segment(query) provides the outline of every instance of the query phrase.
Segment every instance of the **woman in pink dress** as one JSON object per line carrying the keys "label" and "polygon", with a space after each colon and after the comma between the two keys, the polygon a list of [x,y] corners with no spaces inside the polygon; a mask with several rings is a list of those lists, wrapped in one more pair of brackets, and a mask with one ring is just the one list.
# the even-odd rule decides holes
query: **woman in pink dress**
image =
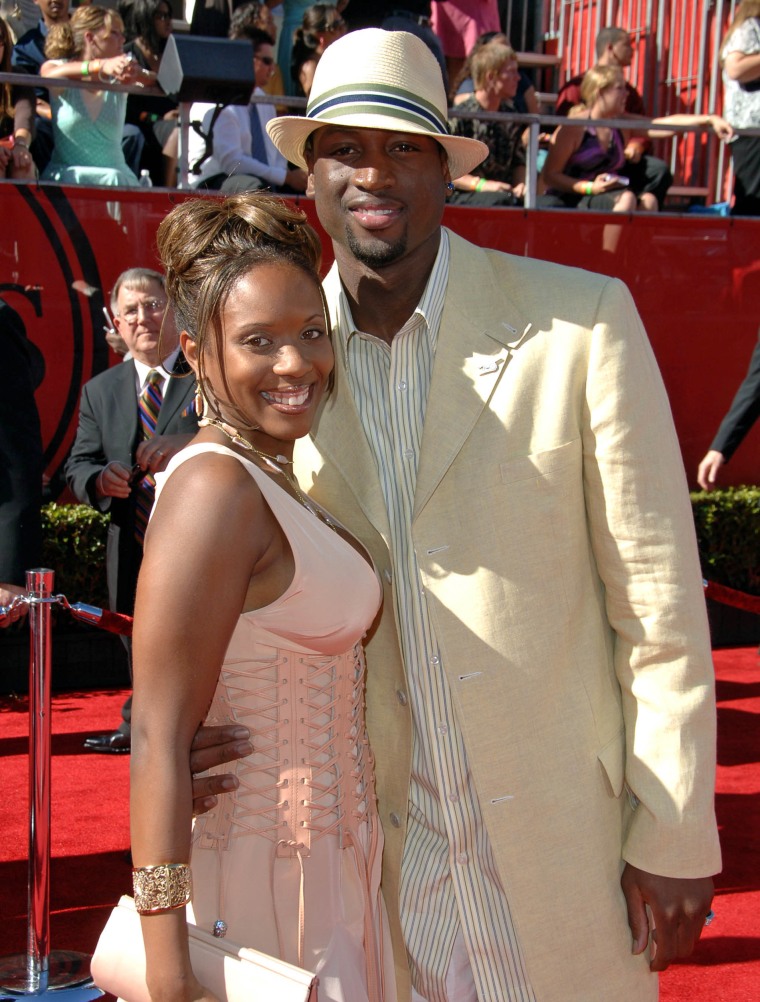
{"label": "woman in pink dress", "polygon": [[[331,379],[333,354],[318,274],[319,242],[303,213],[269,196],[245,192],[222,201],[192,200],[177,206],[160,225],[157,238],[183,351],[198,380],[201,431],[157,478],[157,498],[147,533],[135,608],[131,815],[136,907],[142,916],[149,993],[159,1002],[212,1002],[216,998],[191,970],[184,905],[191,904],[189,921],[232,944],[251,947],[316,973],[321,1002],[395,1002],[392,958],[379,884],[383,841],[376,806],[373,765],[364,722],[364,662],[361,640],[379,609],[381,591],[375,570],[361,545],[304,494],[291,471],[294,442],[308,433]],[[253,752],[235,764],[239,785],[191,827],[190,743],[202,719],[212,723],[240,723],[249,727]]]}

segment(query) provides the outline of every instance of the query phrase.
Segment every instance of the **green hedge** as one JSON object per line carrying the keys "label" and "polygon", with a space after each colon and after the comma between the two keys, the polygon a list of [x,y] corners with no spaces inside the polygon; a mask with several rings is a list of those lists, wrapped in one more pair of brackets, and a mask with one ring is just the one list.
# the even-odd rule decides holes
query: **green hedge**
{"label": "green hedge", "polygon": [[50,503],[42,507],[43,565],[55,571],[54,593],[65,595],[70,602],[82,602],[108,609],[106,566],[106,545],[109,516],[99,512],[87,505],[61,505]]}
{"label": "green hedge", "polygon": [[723,490],[692,492],[691,498],[703,575],[710,580],[753,595],[760,595],[760,487],[742,486]]}
{"label": "green hedge", "polygon": [[[760,487],[742,487],[707,492],[693,492],[691,497],[703,574],[708,579],[751,594],[760,595]],[[56,571],[55,591],[66,595],[69,600],[108,607],[105,560],[108,517],[85,505],[59,505],[52,503],[43,508],[44,565]]]}

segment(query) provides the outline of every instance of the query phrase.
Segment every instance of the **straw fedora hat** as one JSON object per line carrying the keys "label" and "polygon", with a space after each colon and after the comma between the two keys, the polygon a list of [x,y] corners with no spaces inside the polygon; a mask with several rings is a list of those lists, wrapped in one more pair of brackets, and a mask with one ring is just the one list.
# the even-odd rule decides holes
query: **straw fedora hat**
{"label": "straw fedora hat", "polygon": [[452,180],[468,173],[488,156],[488,147],[478,140],[450,135],[447,124],[447,101],[439,64],[424,42],[410,33],[370,28],[350,32],[334,42],[327,48],[317,64],[305,116],[284,116],[271,119],[266,128],[274,144],[291,163],[306,168],[304,149],[308,137],[317,129],[326,125],[380,129],[427,135],[438,141],[446,151]]}

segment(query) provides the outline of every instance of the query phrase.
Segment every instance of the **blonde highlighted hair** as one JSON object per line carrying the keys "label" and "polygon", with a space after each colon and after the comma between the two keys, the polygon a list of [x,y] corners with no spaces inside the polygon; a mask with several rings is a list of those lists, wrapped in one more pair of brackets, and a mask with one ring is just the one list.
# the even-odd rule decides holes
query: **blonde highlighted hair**
{"label": "blonde highlighted hair", "polygon": [[621,70],[618,66],[604,66],[596,65],[588,70],[584,75],[580,89],[581,99],[585,107],[590,109],[602,92],[619,81],[625,79]]}
{"label": "blonde highlighted hair", "polygon": [[95,33],[105,28],[110,32],[114,27],[123,32],[124,27],[122,19],[117,12],[97,6],[84,6],[76,9],[68,22],[52,25],[49,30],[45,47],[45,55],[50,59],[69,59],[80,58],[84,51],[86,31]]}
{"label": "blonde highlighted hair", "polygon": [[471,73],[475,89],[479,90],[485,87],[489,74],[499,72],[506,63],[513,62],[517,63],[517,55],[509,45],[499,41],[493,41],[482,46],[472,53],[470,60]]}

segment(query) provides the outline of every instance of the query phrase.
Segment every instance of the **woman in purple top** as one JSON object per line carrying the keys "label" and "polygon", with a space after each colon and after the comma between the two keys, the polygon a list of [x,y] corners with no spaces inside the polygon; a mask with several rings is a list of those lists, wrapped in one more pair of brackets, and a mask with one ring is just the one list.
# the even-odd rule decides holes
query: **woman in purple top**
{"label": "woman in purple top", "polygon": [[[639,208],[635,194],[624,187],[626,179],[617,175],[625,163],[624,152],[626,143],[621,130],[592,124],[595,119],[619,119],[625,111],[626,88],[623,76],[617,67],[597,66],[586,72],[581,87],[582,105],[570,112],[573,117],[585,117],[590,121],[586,127],[559,126],[553,135],[542,173],[547,196],[553,196],[554,204],[570,207],[578,206],[603,211],[632,212]],[[657,203],[653,195],[642,195],[640,209],[656,211]]]}
{"label": "woman in purple top", "polygon": [[[559,126],[553,135],[541,176],[547,191],[538,202],[543,207],[579,207],[612,212],[658,211],[657,199],[650,193],[643,193],[638,197],[626,187],[628,180],[618,175],[625,162],[626,137],[621,129],[593,124],[595,120],[639,117],[625,114],[626,87],[622,72],[617,66],[595,66],[585,74],[581,87],[582,104],[572,111],[568,117],[589,119],[587,127]],[[733,134],[730,126],[721,116],[681,114],[656,119],[652,122],[670,125],[710,125],[720,138],[727,139]],[[673,133],[658,129],[646,131],[649,136],[662,137]]]}

